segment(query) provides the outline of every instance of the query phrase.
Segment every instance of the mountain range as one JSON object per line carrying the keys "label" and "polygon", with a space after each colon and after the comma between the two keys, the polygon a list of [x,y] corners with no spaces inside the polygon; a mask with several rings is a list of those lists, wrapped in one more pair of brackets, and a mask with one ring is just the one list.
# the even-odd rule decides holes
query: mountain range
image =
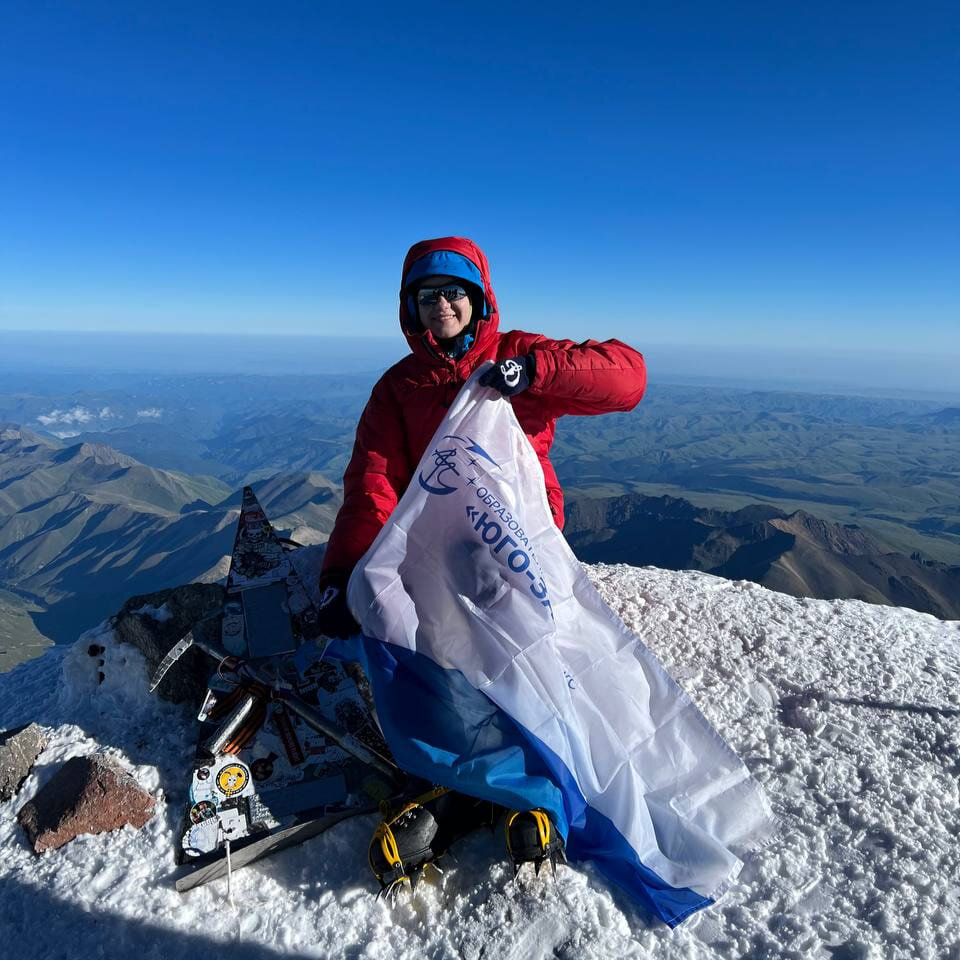
{"label": "mountain range", "polygon": [[[632,494],[679,496],[700,506],[731,511],[762,501],[788,513],[800,509],[830,522],[855,524],[875,534],[893,550],[908,555],[916,552],[948,564],[960,564],[960,409],[954,400],[824,395],[723,386],[701,387],[663,383],[651,361],[651,383],[642,403],[630,413],[560,419],[551,457],[568,499]],[[274,475],[317,471],[334,480],[341,477],[352,448],[357,421],[378,374],[371,361],[370,371],[291,376],[135,373],[123,368],[70,374],[11,370],[0,385],[0,418],[67,442],[106,445],[156,469],[216,478],[230,489]]]}
{"label": "mountain range", "polygon": [[[217,480],[184,475],[147,466],[104,445],[85,442],[67,444],[10,425],[0,430],[0,586],[36,608],[32,618],[42,633],[55,640],[73,635],[113,612],[126,596],[197,579],[213,580],[225,576],[242,494]],[[306,543],[324,542],[340,504],[339,489],[316,472],[278,475],[254,484],[262,504],[283,534]]]}
{"label": "mountain range", "polygon": [[[161,469],[87,437],[62,440],[17,426],[0,426],[0,582],[3,628],[0,632],[0,665],[15,655],[4,651],[40,649],[47,638],[58,641],[70,638],[116,610],[126,597],[194,580],[212,581],[226,576],[241,493],[222,479]],[[678,498],[629,493],[614,497],[577,498],[574,487],[565,532],[578,557],[587,562],[616,562],[705,571],[733,579],[748,579],[796,596],[851,598],[907,606],[942,617],[960,617],[960,567],[901,552],[871,531],[799,510],[785,511],[769,504],[754,504],[734,511],[697,505]],[[281,452],[292,467],[306,467],[314,460],[311,444],[338,450],[335,460],[342,460],[342,441],[309,432],[305,421],[286,425],[255,417],[238,433],[231,433],[229,460],[246,464],[259,499],[281,533],[307,545],[326,541],[341,501],[340,487],[315,470],[295,469],[266,474]],[[305,448],[298,447],[298,434],[304,434]]]}
{"label": "mountain range", "polygon": [[683,499],[629,494],[616,497],[574,500],[567,508],[565,535],[580,560],[591,563],[600,562],[703,571],[734,580],[750,580],[786,594],[824,599],[854,599],[907,607],[947,619],[960,619],[960,567],[894,552],[877,537],[855,525],[828,522],[801,510],[787,513],[765,504],[729,511],[698,507]]}
{"label": "mountain range", "polygon": [[684,498],[702,507],[731,511],[762,501],[788,513],[801,509],[829,521],[854,524],[877,535],[889,548],[908,555],[917,551],[948,564],[960,564],[960,418],[955,407],[884,398],[822,396],[765,391],[668,387],[655,384],[634,412],[594,418],[570,417],[560,422],[552,456],[560,480],[569,495],[603,497],[629,493]]}

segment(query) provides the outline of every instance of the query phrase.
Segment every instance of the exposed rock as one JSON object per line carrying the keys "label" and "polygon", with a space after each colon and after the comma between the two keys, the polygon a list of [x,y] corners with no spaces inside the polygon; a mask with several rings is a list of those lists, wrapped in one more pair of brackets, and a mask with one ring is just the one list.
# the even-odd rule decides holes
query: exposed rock
{"label": "exposed rock", "polygon": [[40,753],[45,749],[47,742],[42,730],[37,724],[32,723],[4,732],[0,734],[0,801],[7,800],[16,793],[27,776]]}
{"label": "exposed rock", "polygon": [[[193,627],[209,642],[220,645],[220,619],[217,615],[223,604],[225,592],[221,585],[194,583],[130,598],[116,616],[114,625],[116,634],[121,641],[132,644],[144,654],[151,676],[169,650]],[[209,657],[193,647],[186,652],[166,675],[156,691],[163,698],[176,702],[201,703],[213,665]],[[164,615],[156,616],[161,609]]]}
{"label": "exposed rock", "polygon": [[802,510],[798,510],[787,516],[771,519],[770,524],[781,531],[813,541],[822,548],[837,554],[855,556],[883,555],[886,551],[876,538],[855,525],[849,524],[840,524],[822,520]]}
{"label": "exposed rock", "polygon": [[58,772],[18,813],[18,819],[37,853],[59,848],[80,834],[95,834],[118,829],[129,824],[139,829],[150,819],[154,810],[154,798],[139,786],[134,778],[114,761],[99,755],[71,758]]}

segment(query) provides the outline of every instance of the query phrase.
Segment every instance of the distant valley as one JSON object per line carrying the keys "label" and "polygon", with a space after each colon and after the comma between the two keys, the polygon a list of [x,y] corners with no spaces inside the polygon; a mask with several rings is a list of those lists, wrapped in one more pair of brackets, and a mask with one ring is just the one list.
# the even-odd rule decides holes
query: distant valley
{"label": "distant valley", "polygon": [[[918,551],[940,562],[960,564],[960,406],[930,401],[667,385],[653,381],[638,409],[628,414],[564,418],[559,421],[552,458],[568,496],[606,496],[631,492],[686,498],[700,506],[729,510],[760,502],[791,512],[800,508],[829,521],[860,524],[906,555]],[[41,386],[27,374],[6,378],[6,392],[0,391],[0,422],[6,420],[58,439],[106,444],[151,467],[218,479],[230,489],[280,473],[319,471],[338,483],[350,455],[357,421],[377,375],[373,372],[306,376],[150,376],[61,374]]]}
{"label": "distant valley", "polygon": [[729,510],[763,502],[789,513],[799,508],[831,522],[854,523],[876,534],[892,549],[908,554],[916,552],[949,564],[960,564],[960,408],[918,401],[681,387],[654,387],[635,412],[594,418],[567,418],[558,429],[554,457],[559,477],[570,496],[606,496],[630,492],[681,497],[704,507]]}
{"label": "distant valley", "polygon": [[[958,617],[956,569],[960,564],[960,406],[925,400],[845,397],[658,384],[654,381],[641,405],[633,413],[561,419],[552,456],[570,505],[568,536],[582,559],[700,568],[728,576],[754,579],[787,592],[891,602]],[[325,541],[340,503],[340,478],[351,453],[356,423],[378,373],[371,371],[290,376],[242,374],[140,375],[127,372],[10,372],[0,389],[0,484],[0,670],[5,650],[71,638],[112,611],[129,595],[188,580],[220,577],[231,547],[240,487],[251,482],[278,527],[305,543]]]}
{"label": "distant valley", "polygon": [[219,479],[231,488],[275,473],[317,469],[339,480],[349,457],[357,421],[377,376],[372,373],[304,376],[198,375],[187,377],[63,373],[47,378],[24,374],[4,376],[0,397],[0,423],[8,422],[56,440],[104,444],[154,468]]}

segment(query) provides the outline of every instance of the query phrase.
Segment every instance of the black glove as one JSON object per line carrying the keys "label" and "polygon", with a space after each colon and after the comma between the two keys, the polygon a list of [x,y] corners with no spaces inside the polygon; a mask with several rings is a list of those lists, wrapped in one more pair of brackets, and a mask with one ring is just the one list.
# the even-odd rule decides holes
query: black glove
{"label": "black glove", "polygon": [[480,385],[491,387],[499,391],[504,397],[512,397],[527,389],[534,380],[536,369],[535,355],[533,353],[495,361],[492,367],[479,378]]}
{"label": "black glove", "polygon": [[361,628],[351,614],[346,601],[346,588],[348,576],[340,571],[331,571],[322,575],[319,582],[320,599],[318,604],[317,627],[320,633],[329,637],[346,638],[361,632]]}

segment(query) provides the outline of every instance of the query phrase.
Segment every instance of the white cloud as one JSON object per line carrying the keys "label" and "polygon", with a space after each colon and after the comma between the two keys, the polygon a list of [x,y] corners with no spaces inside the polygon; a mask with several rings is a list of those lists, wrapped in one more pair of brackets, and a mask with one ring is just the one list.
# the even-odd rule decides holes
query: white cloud
{"label": "white cloud", "polygon": [[[58,424],[70,426],[90,423],[91,421],[112,419],[116,417],[109,406],[104,406],[97,412],[91,411],[80,404],[70,409],[55,409],[47,414],[40,415],[36,418],[39,423],[48,428]],[[77,435],[78,431],[63,433],[51,430],[52,434],[61,438]]]}
{"label": "white cloud", "polygon": [[64,410],[56,409],[45,415],[41,415],[37,417],[38,421],[45,426],[50,426],[56,424],[80,424],[87,423],[95,418],[95,415],[85,408],[81,406],[76,406],[71,410]]}
{"label": "white cloud", "polygon": [[162,417],[163,412],[162,408],[152,407],[138,410],[136,414],[138,418],[143,418],[158,419]]}

